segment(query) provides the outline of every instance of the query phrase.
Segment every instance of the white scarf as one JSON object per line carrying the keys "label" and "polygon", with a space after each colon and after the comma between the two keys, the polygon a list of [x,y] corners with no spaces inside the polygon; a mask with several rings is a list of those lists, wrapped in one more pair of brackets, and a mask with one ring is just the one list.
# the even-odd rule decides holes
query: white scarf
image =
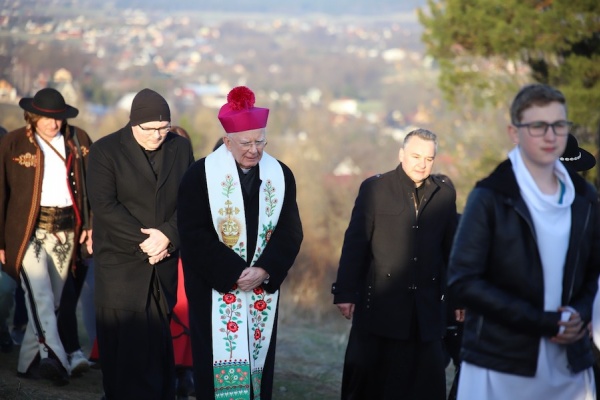
{"label": "white scarf", "polygon": [[541,192],[522,159],[521,153],[518,146],[508,154],[523,199],[527,205],[532,218],[536,234],[538,249],[542,263],[544,275],[545,311],[556,311],[561,305],[563,273],[569,242],[571,226],[571,206],[575,197],[575,191],[574,186],[566,169],[559,160],[555,161],[554,173],[561,184],[558,194],[547,195]]}
{"label": "white scarf", "polygon": [[[250,384],[253,385],[254,399],[260,399],[262,374],[272,335],[278,297],[278,291],[272,294],[267,293],[261,286],[250,292],[241,291],[236,285],[227,293],[220,293],[213,289],[212,298],[213,373],[216,399],[250,399]],[[206,175],[209,198],[214,227],[221,241],[246,261],[248,253],[246,249],[247,237],[245,222],[245,213],[242,190],[234,158],[224,144],[206,158]],[[251,266],[259,258],[276,227],[281,210],[285,191],[285,182],[282,168],[277,160],[263,152],[259,165],[261,184],[259,194],[259,218],[257,242]]]}

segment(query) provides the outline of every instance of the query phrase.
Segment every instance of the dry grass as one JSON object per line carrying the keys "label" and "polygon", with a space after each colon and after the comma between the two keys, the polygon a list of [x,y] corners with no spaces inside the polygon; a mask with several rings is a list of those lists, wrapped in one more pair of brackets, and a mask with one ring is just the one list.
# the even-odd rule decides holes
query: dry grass
{"label": "dry grass", "polygon": [[[350,323],[335,312],[321,312],[317,318],[297,318],[293,309],[282,307],[279,323],[275,377],[273,399],[278,400],[334,400],[339,398],[343,361],[348,335]],[[18,357],[18,347],[9,354],[0,353],[0,399],[7,400],[99,400],[102,395],[101,372],[94,368],[82,377],[72,379],[68,386],[56,387],[43,380],[30,380],[17,377],[16,368]],[[454,370],[450,366],[446,371],[450,382]]]}

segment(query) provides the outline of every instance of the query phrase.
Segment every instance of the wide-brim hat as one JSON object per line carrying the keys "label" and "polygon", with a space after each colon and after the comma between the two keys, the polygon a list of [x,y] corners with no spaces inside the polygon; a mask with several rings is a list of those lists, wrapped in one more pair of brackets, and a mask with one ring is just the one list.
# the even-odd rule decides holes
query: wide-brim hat
{"label": "wide-brim hat", "polygon": [[226,132],[231,133],[260,129],[266,127],[269,113],[269,109],[260,107],[255,107],[255,95],[250,89],[244,86],[239,86],[232,89],[227,96],[227,103],[222,106],[218,114],[218,118]]}
{"label": "wide-brim hat", "polygon": [[577,171],[586,171],[592,168],[596,165],[596,160],[594,156],[586,150],[579,147],[577,139],[573,134],[569,134],[566,148],[562,155],[559,159],[566,165]]}
{"label": "wide-brim hat", "polygon": [[22,98],[19,102],[19,106],[25,110],[32,113],[43,116],[60,120],[77,117],[79,110],[67,104],[60,92],[52,88],[45,88],[38,91],[33,98]]}

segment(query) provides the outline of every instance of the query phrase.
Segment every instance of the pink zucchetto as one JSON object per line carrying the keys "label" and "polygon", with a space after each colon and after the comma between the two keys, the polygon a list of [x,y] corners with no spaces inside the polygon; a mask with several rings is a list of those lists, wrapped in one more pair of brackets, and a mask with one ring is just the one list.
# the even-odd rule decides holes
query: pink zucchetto
{"label": "pink zucchetto", "polygon": [[244,86],[240,86],[232,89],[227,96],[227,103],[222,106],[219,112],[218,117],[224,129],[228,133],[232,133],[245,131],[264,128],[267,124],[269,109],[256,107],[254,106],[255,100],[255,95],[250,89]]}

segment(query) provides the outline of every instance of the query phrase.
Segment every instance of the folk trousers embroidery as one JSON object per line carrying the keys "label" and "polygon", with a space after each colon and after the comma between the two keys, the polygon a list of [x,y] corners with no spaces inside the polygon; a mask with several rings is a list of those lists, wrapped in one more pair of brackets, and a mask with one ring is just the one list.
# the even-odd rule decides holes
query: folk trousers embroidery
{"label": "folk trousers embroidery", "polygon": [[18,371],[25,373],[38,353],[41,359],[52,355],[60,361],[68,372],[68,362],[66,353],[58,333],[56,313],[64,285],[70,269],[71,259],[74,246],[74,231],[61,231],[50,233],[43,229],[37,228],[29,243],[24,256],[20,277],[22,286],[25,292],[26,305],[29,319],[20,351],[18,366]]}

